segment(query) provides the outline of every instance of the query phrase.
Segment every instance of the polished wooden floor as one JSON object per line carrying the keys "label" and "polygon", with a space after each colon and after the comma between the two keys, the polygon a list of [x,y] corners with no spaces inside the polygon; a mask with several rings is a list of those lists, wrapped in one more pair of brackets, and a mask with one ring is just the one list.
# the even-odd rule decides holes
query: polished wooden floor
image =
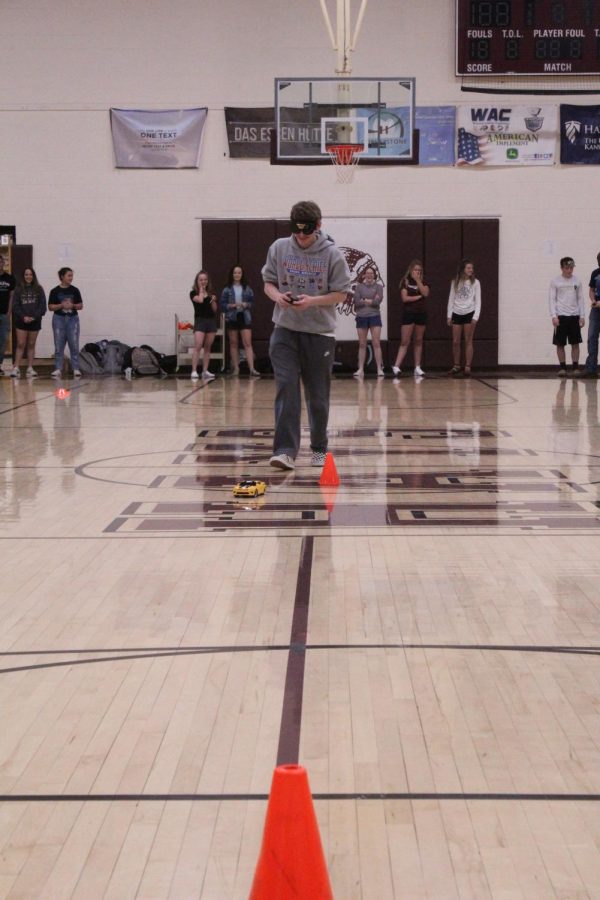
{"label": "polished wooden floor", "polygon": [[[0,602],[0,896],[4,898],[246,898],[257,858],[271,775],[277,761],[302,763],[308,771],[334,894],[340,900],[355,898],[600,898],[600,430],[597,382],[543,378],[428,378],[417,384],[410,376],[396,382],[336,378],[332,392],[331,445],[342,483],[337,490],[318,488],[318,471],[310,468],[306,433],[296,472],[285,476],[268,469],[274,382],[227,378],[199,386],[186,379],[82,380],[60,399],[50,378],[0,380],[2,592]],[[243,475],[263,477],[269,485],[264,500],[235,500],[230,487]]]}

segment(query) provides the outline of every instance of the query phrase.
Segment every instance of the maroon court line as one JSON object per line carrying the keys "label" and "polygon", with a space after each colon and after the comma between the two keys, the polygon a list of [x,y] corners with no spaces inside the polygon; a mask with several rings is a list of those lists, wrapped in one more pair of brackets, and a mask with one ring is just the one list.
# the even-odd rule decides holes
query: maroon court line
{"label": "maroon court line", "polygon": [[298,764],[302,714],[303,693],[311,580],[313,558],[314,536],[309,536],[302,539],[295,597],[282,710],[277,757],[277,765]]}

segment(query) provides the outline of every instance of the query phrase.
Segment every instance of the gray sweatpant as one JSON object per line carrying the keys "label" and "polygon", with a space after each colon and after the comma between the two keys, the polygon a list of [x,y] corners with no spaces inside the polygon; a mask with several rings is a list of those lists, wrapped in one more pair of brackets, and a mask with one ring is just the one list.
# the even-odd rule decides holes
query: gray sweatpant
{"label": "gray sweatpant", "polygon": [[327,432],[331,378],[334,356],[335,338],[325,335],[293,331],[279,325],[273,331],[270,341],[270,357],[274,371],[276,384],[275,413],[274,453],[286,453],[295,459],[300,445],[301,421],[301,381],[304,388],[310,431],[310,445],[312,450],[326,452],[328,443]]}

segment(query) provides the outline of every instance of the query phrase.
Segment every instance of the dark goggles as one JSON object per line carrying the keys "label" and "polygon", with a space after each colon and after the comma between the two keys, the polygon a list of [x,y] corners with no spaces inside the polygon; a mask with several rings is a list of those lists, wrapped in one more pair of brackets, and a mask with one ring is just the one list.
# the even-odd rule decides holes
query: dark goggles
{"label": "dark goggles", "polygon": [[291,229],[293,234],[299,234],[310,235],[314,233],[317,228],[317,222],[296,223],[292,219],[291,224]]}

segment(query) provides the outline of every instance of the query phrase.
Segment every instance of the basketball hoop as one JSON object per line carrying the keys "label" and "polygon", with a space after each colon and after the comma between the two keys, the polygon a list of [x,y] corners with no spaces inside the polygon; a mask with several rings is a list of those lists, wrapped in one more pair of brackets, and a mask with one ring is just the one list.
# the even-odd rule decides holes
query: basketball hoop
{"label": "basketball hoop", "polygon": [[327,144],[326,149],[336,170],[336,174],[338,183],[352,183],[355,168],[358,163],[360,155],[365,149],[362,144]]}

